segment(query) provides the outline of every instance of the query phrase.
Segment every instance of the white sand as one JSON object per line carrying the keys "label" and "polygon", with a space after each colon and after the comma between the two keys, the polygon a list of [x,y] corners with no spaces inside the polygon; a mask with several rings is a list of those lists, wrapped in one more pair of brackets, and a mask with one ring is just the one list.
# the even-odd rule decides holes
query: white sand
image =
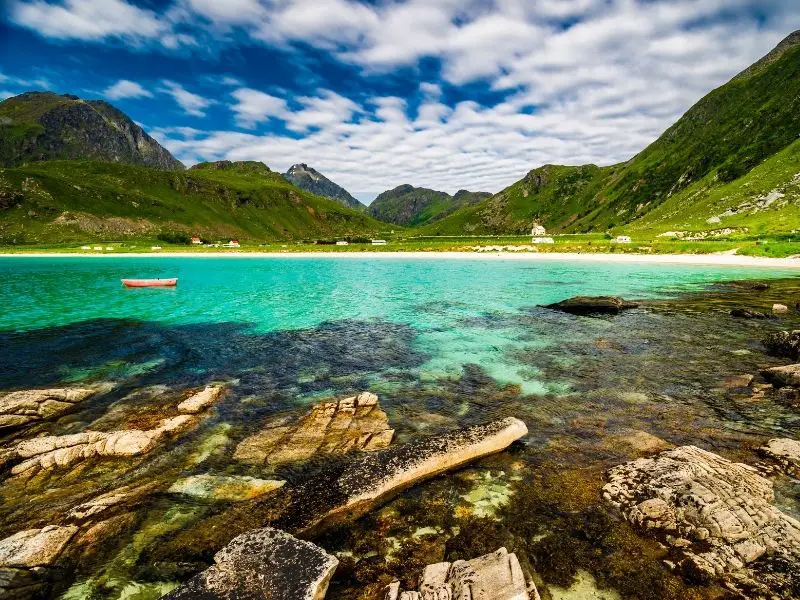
{"label": "white sand", "polygon": [[348,259],[422,259],[441,260],[445,259],[550,262],[555,261],[574,262],[663,264],[676,264],[744,267],[800,268],[800,258],[778,258],[756,257],[727,254],[663,254],[569,253],[545,252],[541,253],[521,252],[404,252],[379,252],[373,251],[351,252],[231,252],[161,252],[139,253],[48,253],[16,253],[0,254],[0,258],[18,257],[22,258],[37,257],[69,258],[73,257],[92,258],[159,257],[180,258],[311,258]]}

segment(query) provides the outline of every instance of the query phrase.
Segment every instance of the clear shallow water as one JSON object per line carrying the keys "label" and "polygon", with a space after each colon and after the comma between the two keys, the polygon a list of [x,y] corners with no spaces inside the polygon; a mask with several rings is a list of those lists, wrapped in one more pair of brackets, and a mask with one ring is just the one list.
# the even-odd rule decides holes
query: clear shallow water
{"label": "clear shallow water", "polygon": [[[400,441],[510,414],[525,419],[531,432],[522,447],[414,489],[346,531],[319,539],[326,549],[360,559],[353,565],[343,565],[332,588],[331,598],[370,598],[362,590],[418,565],[490,552],[502,544],[517,550],[550,585],[570,587],[563,565],[591,573],[604,586],[623,589],[644,570],[654,570],[646,586],[666,585],[658,597],[686,597],[681,584],[665,575],[656,550],[611,520],[601,534],[594,530],[599,515],[612,520],[599,498],[603,469],[639,455],[628,439],[642,430],[674,444],[694,443],[743,460],[753,460],[751,449],[768,437],[791,434],[800,424],[795,410],[769,402],[755,402],[720,389],[720,381],[732,373],[753,372],[767,360],[758,342],[767,330],[798,326],[794,313],[775,323],[733,321],[727,313],[733,305],[767,309],[775,300],[791,304],[800,289],[791,271],[689,266],[347,257],[268,259],[194,258],[0,258],[0,390],[84,382],[116,382],[116,387],[73,413],[27,431],[26,435],[113,429],[148,418],[179,391],[217,379],[233,382],[232,390],[199,430],[131,467],[114,460],[70,474],[55,473],[28,481],[6,480],[1,490],[0,535],[59,522],[65,509],[121,485],[172,481],[184,475],[209,472],[300,480],[312,466],[298,465],[274,473],[236,463],[231,456],[236,444],[273,415],[302,410],[316,400],[367,389],[378,394]],[[226,540],[204,528],[205,519],[226,507],[162,494],[143,503],[127,530],[99,542],[94,554],[78,557],[74,575],[64,579],[68,598],[154,598],[201,567]],[[610,318],[577,318],[536,307],[579,294],[649,299],[647,307]],[[180,278],[177,290],[122,289],[120,277],[169,277]],[[772,291],[758,294],[716,284],[739,279],[776,279]],[[598,552],[613,558],[614,572],[590,559]],[[795,490],[787,489],[781,499],[787,510],[795,510]],[[629,597],[649,597],[630,586]],[[583,547],[596,537],[601,548]]]}

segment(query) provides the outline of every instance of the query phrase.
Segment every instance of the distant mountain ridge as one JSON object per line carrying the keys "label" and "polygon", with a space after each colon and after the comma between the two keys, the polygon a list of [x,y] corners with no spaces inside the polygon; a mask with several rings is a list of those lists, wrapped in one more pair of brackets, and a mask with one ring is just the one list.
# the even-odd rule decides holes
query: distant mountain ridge
{"label": "distant mountain ridge", "polygon": [[368,213],[378,220],[404,226],[418,226],[437,221],[443,218],[462,207],[469,206],[491,196],[489,192],[472,192],[465,190],[459,190],[453,197],[446,193],[425,188],[418,188],[408,184],[404,184],[379,194],[376,198],[368,207]]}
{"label": "distant mountain ridge", "polygon": [[[460,210],[425,228],[425,233],[455,235],[468,234],[527,233],[535,220],[551,230],[571,232],[603,231],[632,224],[643,227],[655,219],[671,228],[724,229],[727,220],[743,231],[767,230],[771,227],[791,230],[800,224],[794,217],[786,217],[800,201],[800,189],[797,184],[800,165],[793,162],[799,154],[790,151],[779,160],[781,176],[775,180],[776,171],[761,174],[758,181],[752,171],[794,144],[800,135],[800,31],[785,38],[772,52],[696,103],[657,140],[627,162],[607,167],[546,165],[528,173],[524,178],[479,204]],[[736,182],[729,196],[718,197],[717,191]],[[763,203],[760,195],[778,194],[780,200]],[[771,187],[765,188],[767,176]],[[771,214],[771,225],[765,217]]]}
{"label": "distant mountain ridge", "polygon": [[316,170],[303,163],[299,163],[292,166],[284,175],[285,178],[298,187],[306,191],[328,198],[335,200],[346,206],[359,210],[363,210],[367,207],[354,197],[346,190],[326,177]]}
{"label": "distant mountain ridge", "polygon": [[14,166],[33,161],[70,159],[87,159],[145,166],[167,170],[181,170],[186,168],[154,139],[122,112],[106,102],[99,100],[84,100],[72,95],[59,95],[48,92],[27,92],[0,102],[0,165]]}

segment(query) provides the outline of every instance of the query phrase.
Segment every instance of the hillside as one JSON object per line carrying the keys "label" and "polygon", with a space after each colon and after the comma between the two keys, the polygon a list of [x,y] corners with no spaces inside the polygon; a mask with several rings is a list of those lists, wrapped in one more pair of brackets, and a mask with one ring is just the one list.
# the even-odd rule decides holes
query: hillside
{"label": "hillside", "polygon": [[[577,167],[547,166],[531,171],[525,178],[473,208],[459,211],[436,225],[426,228],[426,232],[456,235],[468,233],[521,233],[529,229],[531,220],[538,220],[554,231],[603,231],[642,219],[646,223],[656,222],[647,215],[664,204],[682,203],[684,211],[696,206],[702,221],[714,217],[699,208],[720,188],[741,180],[739,187],[744,190],[745,179],[753,169],[791,145],[800,136],[800,32],[788,37],[771,53],[702,99],[656,141],[626,163],[600,168],[590,165]],[[747,227],[748,218],[740,217],[740,226]],[[693,201],[687,205],[685,201],[689,196]]]}
{"label": "hillside", "polygon": [[378,220],[399,225],[410,226],[420,226],[443,218],[461,208],[470,206],[492,195],[484,192],[470,192],[466,190],[460,190],[455,196],[451,196],[447,193],[423,188],[419,188],[406,184],[380,194],[368,207],[368,213]]}
{"label": "hillside", "polygon": [[126,115],[104,101],[92,100],[87,101],[71,95],[59,95],[47,92],[28,92],[0,102],[0,166],[16,166],[35,161],[62,159],[88,159],[146,166],[169,170],[180,170],[185,167]]}
{"label": "hillside", "polygon": [[211,241],[237,238],[243,241],[264,241],[330,238],[335,236],[368,235],[382,226],[363,214],[347,208],[334,201],[299,190],[261,163],[224,161],[198,165],[187,171],[166,171],[137,166],[93,161],[51,161],[32,163],[24,167],[0,169],[0,245],[29,243],[168,238],[179,240],[194,234]]}
{"label": "hillside", "polygon": [[311,193],[337,201],[345,206],[359,210],[363,210],[367,207],[359,201],[343,188],[332,181],[316,170],[303,163],[292,165],[292,167],[283,175],[286,179],[301,189]]}

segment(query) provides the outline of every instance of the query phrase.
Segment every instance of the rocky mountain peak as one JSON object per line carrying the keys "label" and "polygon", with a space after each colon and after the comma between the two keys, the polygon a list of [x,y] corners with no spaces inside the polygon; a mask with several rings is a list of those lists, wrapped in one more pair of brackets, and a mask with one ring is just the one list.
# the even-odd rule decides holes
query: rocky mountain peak
{"label": "rocky mountain peak", "polygon": [[365,206],[344,189],[326,177],[318,171],[305,163],[297,163],[291,167],[284,175],[285,178],[298,187],[304,190],[336,201],[346,206],[360,210],[365,209]]}

